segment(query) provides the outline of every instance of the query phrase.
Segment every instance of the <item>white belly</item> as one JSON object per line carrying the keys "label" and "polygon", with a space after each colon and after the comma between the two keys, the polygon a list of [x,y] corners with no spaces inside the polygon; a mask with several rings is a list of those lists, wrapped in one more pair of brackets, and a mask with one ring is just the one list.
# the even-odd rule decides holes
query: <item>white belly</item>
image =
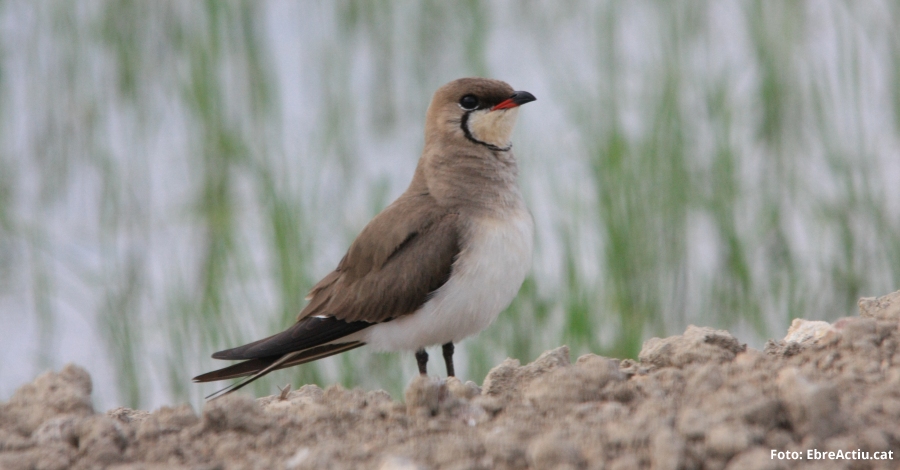
{"label": "white belly", "polygon": [[377,350],[415,350],[423,347],[459,341],[484,329],[510,304],[520,288],[531,266],[533,243],[533,219],[526,209],[519,209],[503,218],[483,217],[474,219],[468,230],[463,248],[454,264],[450,279],[415,313],[360,331],[360,339]]}

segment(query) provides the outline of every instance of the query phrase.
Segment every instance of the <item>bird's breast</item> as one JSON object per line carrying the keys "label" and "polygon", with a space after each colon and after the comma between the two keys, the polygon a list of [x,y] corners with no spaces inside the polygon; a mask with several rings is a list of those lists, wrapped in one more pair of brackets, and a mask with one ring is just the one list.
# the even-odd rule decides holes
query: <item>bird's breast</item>
{"label": "bird's breast", "polygon": [[415,313],[366,329],[367,337],[363,340],[374,348],[382,350],[413,350],[427,346],[459,341],[486,328],[513,300],[531,267],[533,243],[533,218],[524,206],[499,213],[466,217],[463,224],[461,250],[454,263],[449,280]]}

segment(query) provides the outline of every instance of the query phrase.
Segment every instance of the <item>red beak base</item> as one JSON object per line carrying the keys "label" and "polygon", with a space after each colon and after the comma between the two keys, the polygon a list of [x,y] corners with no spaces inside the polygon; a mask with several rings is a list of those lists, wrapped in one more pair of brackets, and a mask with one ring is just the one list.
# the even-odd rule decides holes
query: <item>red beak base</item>
{"label": "red beak base", "polygon": [[515,102],[512,98],[509,98],[496,105],[491,108],[491,111],[506,109],[514,108],[519,106],[519,104]]}
{"label": "red beak base", "polygon": [[529,102],[535,101],[536,99],[532,94],[526,91],[515,91],[511,97],[499,103],[491,108],[491,111],[514,108]]}

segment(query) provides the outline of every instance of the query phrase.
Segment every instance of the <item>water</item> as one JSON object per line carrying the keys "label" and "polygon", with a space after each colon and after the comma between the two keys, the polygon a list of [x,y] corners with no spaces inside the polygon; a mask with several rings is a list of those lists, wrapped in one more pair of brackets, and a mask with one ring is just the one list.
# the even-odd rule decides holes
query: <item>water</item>
{"label": "water", "polygon": [[[0,9],[0,316],[0,400],[40,372],[73,361],[90,369],[100,410],[119,405],[151,408],[180,401],[198,404],[216,385],[191,385],[189,377],[221,365],[208,354],[279,330],[292,322],[310,285],[333,268],[364,223],[406,188],[421,149],[424,112],[435,88],[459,76],[482,75],[503,79],[539,98],[524,108],[514,140],[526,199],[535,216],[537,234],[534,270],[517,300],[493,327],[459,347],[458,375],[480,382],[488,368],[508,356],[529,362],[545,349],[567,342],[574,351],[633,357],[649,336],[680,333],[688,323],[731,329],[752,346],[782,334],[793,317],[832,319],[854,313],[856,298],[895,291],[900,283],[900,169],[897,110],[900,45],[894,31],[900,15],[893,3],[611,2],[540,3],[494,2],[299,3],[289,2],[146,2],[7,2]],[[273,393],[276,385],[311,382],[380,388],[399,394],[416,370],[412,354],[375,354],[362,349],[260,380],[255,393]]]}

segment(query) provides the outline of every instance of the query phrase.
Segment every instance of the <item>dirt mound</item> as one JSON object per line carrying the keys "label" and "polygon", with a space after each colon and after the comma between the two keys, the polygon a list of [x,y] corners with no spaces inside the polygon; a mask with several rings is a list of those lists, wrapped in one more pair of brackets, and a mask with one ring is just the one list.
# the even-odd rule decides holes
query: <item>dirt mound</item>
{"label": "dirt mound", "polygon": [[883,298],[860,300],[861,317],[841,319],[833,324],[795,320],[785,340],[768,342],[763,352],[748,348],[727,332],[690,326],[682,336],[647,340],[637,362],[585,355],[572,364],[566,346],[546,352],[527,366],[509,359],[492,369],[481,388],[474,383],[418,377],[409,384],[404,403],[395,402],[383,391],[346,390],[337,385],[324,389],[309,385],[287,394],[256,399],[236,394],[206,404],[200,417],[188,406],[164,407],[151,413],[120,408],[99,415],[91,408],[91,379],[84,369],[70,364],[58,373],[44,373],[0,406],[0,469],[111,468],[115,469],[242,468],[518,469],[641,468],[665,469],[864,468],[896,468],[900,449],[900,295],[899,291]]}

